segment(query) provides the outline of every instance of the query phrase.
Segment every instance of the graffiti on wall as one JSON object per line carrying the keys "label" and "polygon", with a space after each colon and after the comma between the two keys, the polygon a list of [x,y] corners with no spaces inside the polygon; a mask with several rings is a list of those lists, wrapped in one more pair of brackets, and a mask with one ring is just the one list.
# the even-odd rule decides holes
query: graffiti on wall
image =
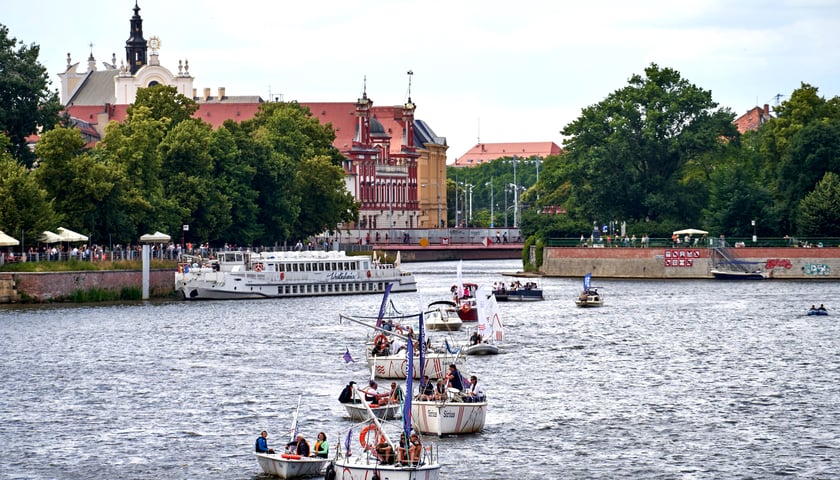
{"label": "graffiti on wall", "polygon": [[781,268],[790,269],[792,268],[792,262],[788,259],[768,259],[765,265],[765,269],[773,269],[777,267]]}
{"label": "graffiti on wall", "polygon": [[830,275],[830,266],[825,264],[805,264],[803,267],[803,273],[807,275],[824,276]]}

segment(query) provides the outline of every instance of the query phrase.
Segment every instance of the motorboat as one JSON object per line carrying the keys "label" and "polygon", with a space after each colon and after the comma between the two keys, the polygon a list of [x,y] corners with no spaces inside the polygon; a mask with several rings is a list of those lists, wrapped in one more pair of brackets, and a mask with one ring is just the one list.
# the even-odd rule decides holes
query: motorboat
{"label": "motorboat", "polygon": [[728,280],[762,280],[767,278],[767,274],[759,270],[753,271],[727,270],[719,269],[712,269],[711,272],[715,279]]}
{"label": "motorboat", "polygon": [[442,300],[430,303],[425,314],[425,325],[428,330],[445,331],[456,331],[460,329],[463,323],[458,313],[456,303],[448,300]]}
{"label": "motorboat", "polygon": [[542,288],[538,286],[536,282],[526,282],[524,285],[517,281],[508,286],[504,285],[504,283],[500,284],[493,290],[493,294],[498,302],[517,302],[540,301],[544,300]]}
{"label": "motorboat", "polygon": [[583,282],[583,289],[582,291],[575,300],[575,304],[579,307],[587,308],[590,307],[601,307],[604,303],[604,299],[602,294],[598,292],[597,288],[591,286],[591,272],[585,275]]}
{"label": "motorboat", "polygon": [[226,251],[218,253],[218,258],[213,260],[195,259],[192,263],[186,262],[180,264],[175,275],[175,289],[187,300],[251,299],[383,293],[389,284],[392,292],[414,292],[418,289],[413,275],[402,271],[398,265],[381,263],[371,255],[349,256],[340,251],[253,252],[247,251]]}

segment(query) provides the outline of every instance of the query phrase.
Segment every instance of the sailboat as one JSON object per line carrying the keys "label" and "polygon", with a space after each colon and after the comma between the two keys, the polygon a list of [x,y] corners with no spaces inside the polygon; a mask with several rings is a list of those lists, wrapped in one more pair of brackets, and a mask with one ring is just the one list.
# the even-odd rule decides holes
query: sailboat
{"label": "sailboat", "polygon": [[583,280],[583,290],[575,300],[575,304],[579,307],[602,307],[604,302],[603,295],[598,292],[596,288],[591,286],[591,273],[587,273]]}
{"label": "sailboat", "polygon": [[[317,457],[303,457],[294,453],[255,453],[258,462],[264,473],[286,479],[292,479],[316,476],[320,476],[325,467],[329,461],[327,458]],[[290,442],[294,441],[297,434],[298,415],[300,406],[301,397],[299,395],[298,405],[293,417],[290,433]]]}
{"label": "sailboat", "polygon": [[[485,424],[487,408],[487,402],[486,397],[474,398],[464,395],[456,389],[449,388],[446,393],[438,398],[429,398],[423,395],[419,395],[411,402],[411,414],[412,424],[417,431],[427,434],[435,434],[439,436],[473,433],[481,431]],[[423,338],[424,337],[423,316],[420,315],[420,353],[421,359],[425,353]],[[424,372],[420,371],[421,391],[425,377]],[[461,381],[462,385],[467,385],[466,379],[462,376]]]}
{"label": "sailboat", "polygon": [[[362,430],[359,440],[364,450],[358,455],[352,455],[352,428],[348,433],[342,449],[340,444],[336,451],[335,459],[327,466],[324,479],[334,480],[339,473],[342,480],[370,480],[376,478],[394,480],[438,480],[441,467],[439,463],[437,453],[433,447],[423,447],[417,462],[396,463],[393,458],[399,447],[391,440],[379,419],[369,410],[369,425]],[[410,438],[412,423],[412,401],[410,393],[405,399],[403,406],[403,418],[402,429],[406,439]],[[390,446],[391,458],[378,454],[376,448],[369,448],[368,443],[370,435],[381,435],[384,442]],[[413,372],[413,362],[407,362],[408,370],[406,385],[407,392],[412,392]],[[413,345],[409,342],[405,355],[408,360],[414,356]]]}
{"label": "sailboat", "polygon": [[477,292],[476,297],[476,301],[478,316],[477,329],[471,334],[468,342],[462,348],[464,354],[469,355],[485,355],[498,354],[500,351],[500,344],[504,339],[504,330],[498,305],[494,295],[487,296],[484,287],[480,287]]}

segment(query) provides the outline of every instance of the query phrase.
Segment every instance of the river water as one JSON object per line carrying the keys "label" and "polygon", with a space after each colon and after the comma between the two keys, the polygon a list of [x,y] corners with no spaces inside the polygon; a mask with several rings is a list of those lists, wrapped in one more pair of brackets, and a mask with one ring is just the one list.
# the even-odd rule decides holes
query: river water
{"label": "river water", "polygon": [[[443,479],[631,478],[635,479],[840,478],[840,290],[835,283],[789,281],[727,282],[708,280],[611,280],[594,278],[607,302],[601,309],[577,309],[573,302],[582,284],[580,279],[544,279],[545,302],[500,304],[506,326],[507,350],[502,356],[469,358],[464,369],[482,379],[490,402],[484,433],[425,441],[439,446]],[[0,312],[0,479],[262,479],[252,448],[260,429],[269,430],[269,445],[279,446],[301,393],[300,430],[310,439],[323,430],[333,444],[350,426],[336,397],[349,380],[363,381],[369,374],[364,362],[344,363],[344,350],[363,360],[361,343],[368,333],[363,326],[339,321],[338,312],[373,314],[379,307],[378,295],[311,299],[201,302],[159,301],[116,305],[4,307]],[[406,264],[417,276],[421,294],[393,295],[396,307],[415,312],[419,304],[446,297],[455,277],[457,262]],[[463,279],[489,285],[520,266],[517,261],[465,262]],[[824,302],[834,315],[821,317],[805,316],[806,307]]]}

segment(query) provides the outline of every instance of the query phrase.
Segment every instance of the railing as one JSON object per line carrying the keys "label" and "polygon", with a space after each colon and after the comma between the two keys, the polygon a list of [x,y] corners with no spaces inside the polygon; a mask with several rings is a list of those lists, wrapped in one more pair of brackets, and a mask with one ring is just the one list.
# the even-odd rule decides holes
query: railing
{"label": "railing", "polygon": [[[723,241],[719,238],[709,237],[704,240],[693,236],[688,244],[683,241],[677,244],[669,237],[649,237],[646,245],[642,244],[642,239],[637,237],[634,242],[631,238],[625,243],[623,237],[617,240],[612,238],[608,244],[605,236],[593,241],[587,236],[583,239],[567,237],[563,238],[553,237],[547,241],[547,246],[554,247],[641,248],[647,247],[652,248],[693,248],[697,247],[710,248],[722,246],[728,248],[775,247],[823,248],[832,247],[840,247],[840,237],[773,237],[759,238],[754,243],[751,237],[726,237]],[[695,238],[699,239],[697,243],[693,242]]]}

